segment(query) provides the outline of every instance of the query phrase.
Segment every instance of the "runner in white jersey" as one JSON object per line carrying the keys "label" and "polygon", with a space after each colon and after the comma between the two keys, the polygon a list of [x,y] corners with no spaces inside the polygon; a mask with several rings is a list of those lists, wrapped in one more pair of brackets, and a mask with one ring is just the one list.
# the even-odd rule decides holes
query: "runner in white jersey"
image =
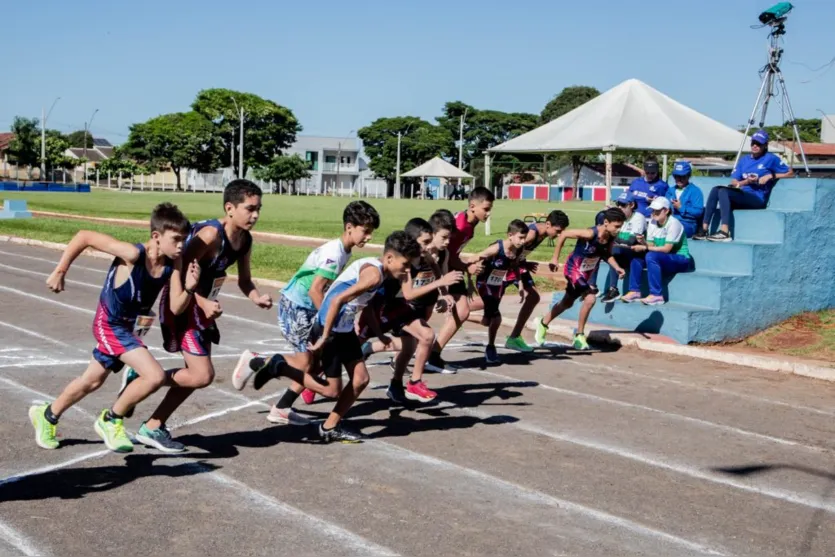
{"label": "runner in white jersey", "polygon": [[[321,379],[289,365],[282,355],[277,354],[268,359],[256,357],[249,362],[249,368],[255,371],[253,386],[257,391],[270,379],[284,376],[325,397],[338,399],[333,410],[318,430],[323,442],[361,442],[364,436],[341,423],[341,419],[354,403],[370,380],[364,360],[360,341],[355,331],[354,322],[357,315],[372,299],[386,278],[402,278],[406,273],[411,261],[420,255],[420,249],[416,241],[403,231],[396,231],[387,238],[383,255],[379,258],[363,258],[349,265],[336,280],[326,294],[314,324],[309,350],[320,362],[326,378]],[[351,382],[343,388],[341,376],[343,365]],[[378,324],[371,325],[374,336],[382,337]]]}

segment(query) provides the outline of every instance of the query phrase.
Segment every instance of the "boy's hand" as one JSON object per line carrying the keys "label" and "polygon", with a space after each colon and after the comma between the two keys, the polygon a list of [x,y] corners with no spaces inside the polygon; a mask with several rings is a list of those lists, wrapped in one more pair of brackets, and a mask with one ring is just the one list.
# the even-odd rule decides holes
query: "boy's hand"
{"label": "boy's hand", "polygon": [[200,265],[196,261],[192,261],[189,265],[188,269],[186,273],[185,282],[185,289],[193,292],[199,283],[201,271]]}
{"label": "boy's hand", "polygon": [[382,334],[377,337],[377,339],[386,347],[386,351],[388,351],[388,347],[392,344],[393,341],[391,337]]}
{"label": "boy's hand", "polygon": [[633,246],[632,247],[632,251],[639,253],[646,252],[648,249],[646,245],[641,244],[637,244]]}
{"label": "boy's hand", "polygon": [[549,264],[549,269],[552,273],[556,273],[559,269],[559,262],[557,261],[552,260]]}
{"label": "boy's hand", "polygon": [[46,281],[47,286],[51,291],[55,293],[61,293],[64,289],[64,284],[65,272],[60,269],[55,269],[50,275]]}
{"label": "boy's hand", "polygon": [[438,286],[451,286],[463,280],[465,275],[460,271],[451,271],[442,277],[438,282]]}
{"label": "boy's hand", "polygon": [[626,273],[624,269],[620,268],[615,269],[615,270],[620,280],[624,278]]}
{"label": "boy's hand", "polygon": [[476,275],[480,274],[483,270],[483,265],[480,260],[475,262],[468,265],[467,268],[467,272],[471,275]]}
{"label": "boy's hand", "polygon": [[258,307],[265,309],[269,309],[273,306],[273,302],[272,297],[268,294],[263,294],[257,298],[254,302]]}
{"label": "boy's hand", "polygon": [[308,348],[311,353],[318,354],[322,349],[327,339],[322,335],[315,343],[308,343]]}
{"label": "boy's hand", "polygon": [[536,274],[538,270],[538,262],[528,261],[525,264],[526,268],[532,273]]}
{"label": "boy's hand", "polygon": [[216,319],[222,315],[223,311],[219,302],[210,300],[203,299],[199,304],[202,310],[208,319]]}

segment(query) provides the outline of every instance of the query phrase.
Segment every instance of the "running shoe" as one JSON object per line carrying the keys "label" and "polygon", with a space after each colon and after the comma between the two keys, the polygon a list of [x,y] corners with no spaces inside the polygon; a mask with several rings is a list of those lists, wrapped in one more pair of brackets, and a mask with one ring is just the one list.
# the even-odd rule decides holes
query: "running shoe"
{"label": "running shoe", "polygon": [[699,228],[690,239],[698,241],[705,240],[706,240],[708,236],[707,232],[703,228]]}
{"label": "running shoe", "polygon": [[654,295],[650,295],[640,300],[642,303],[649,306],[662,305],[665,303],[663,296]]}
{"label": "running shoe", "polygon": [[584,334],[580,333],[574,335],[573,344],[574,349],[579,350],[585,351],[591,349]]}
{"label": "running shoe", "polygon": [[282,409],[273,406],[266,419],[271,423],[278,424],[300,426],[305,426],[310,424],[310,420],[294,411],[292,408]]}
{"label": "running shoe", "polygon": [[713,234],[707,237],[707,240],[713,242],[728,242],[732,241],[732,237],[729,233],[720,230]]}
{"label": "running shoe", "polygon": [[507,349],[525,353],[533,352],[534,350],[531,346],[530,347],[520,335],[516,337],[507,337],[504,346]]}
{"label": "running shoe", "polygon": [[250,360],[249,367],[254,371],[255,375],[253,382],[253,389],[259,390],[270,380],[280,377],[281,367],[286,364],[284,357],[280,354],[275,354],[268,360],[262,357],[257,356]]}
{"label": "running shoe", "polygon": [[233,387],[237,390],[243,390],[252,376],[256,373],[257,369],[253,369],[250,364],[254,359],[260,357],[260,354],[259,354],[246,350],[242,352],[232,373],[232,381]]}
{"label": "running shoe", "polygon": [[485,350],[485,359],[488,364],[497,364],[501,362],[501,361],[498,355],[496,347],[493,345],[488,345]]}
{"label": "running shoe", "polygon": [[319,435],[322,441],[326,443],[336,442],[347,443],[362,443],[367,437],[361,433],[352,429],[348,426],[344,425],[340,422],[332,429],[328,430],[324,429],[324,423],[320,424],[319,429]]}
{"label": "running shoe", "polygon": [[546,340],[546,336],[548,331],[548,326],[544,325],[541,317],[537,321],[537,326],[535,334],[535,343],[541,346],[545,344]]}
{"label": "running shoe", "polygon": [[641,299],[641,295],[639,292],[631,291],[626,294],[619,299],[625,303],[630,303],[638,301]]}
{"label": "running shoe", "polygon": [[402,382],[393,380],[390,384],[386,392],[386,396],[395,404],[403,406],[409,403],[405,393],[405,389]]}
{"label": "running shoe", "polygon": [[126,453],[133,451],[133,445],[124,428],[123,419],[119,418],[111,420],[106,419],[108,410],[104,408],[94,423],[94,429],[104,442],[108,449],[115,452]]}
{"label": "running shoe", "polygon": [[409,382],[405,390],[405,398],[415,401],[426,403],[430,402],[437,397],[437,393],[429,389],[422,380],[415,383]]}
{"label": "running shoe", "polygon": [[301,393],[301,397],[307,406],[313,403],[317,394],[313,391],[305,388]]}
{"label": "running shoe", "polygon": [[606,292],[601,301],[604,303],[613,303],[621,296],[617,287],[610,287]]}
{"label": "running shoe", "polygon": [[140,428],[136,436],[136,440],[145,445],[159,450],[166,453],[180,453],[186,450],[185,445],[172,439],[171,434],[163,423],[158,429],[150,430],[144,422]]}
{"label": "running shoe", "polygon": [[457,367],[444,361],[439,352],[432,351],[425,365],[425,370],[432,372],[444,374],[456,374],[458,369]]}
{"label": "running shoe", "polygon": [[29,407],[29,414],[30,420],[35,430],[35,439],[38,446],[45,449],[57,449],[59,446],[59,442],[56,438],[56,432],[57,426],[49,422],[45,416],[45,412],[50,403],[42,404]]}

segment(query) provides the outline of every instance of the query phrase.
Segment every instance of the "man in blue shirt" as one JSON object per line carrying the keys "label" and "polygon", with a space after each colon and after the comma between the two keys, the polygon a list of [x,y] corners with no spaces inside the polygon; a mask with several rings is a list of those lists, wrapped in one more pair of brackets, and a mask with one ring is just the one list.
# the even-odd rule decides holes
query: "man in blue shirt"
{"label": "man in blue shirt", "polygon": [[647,160],[644,165],[644,176],[640,177],[633,181],[628,190],[637,204],[637,210],[647,218],[651,217],[651,211],[649,207],[650,202],[657,197],[665,197],[669,187],[667,183],[660,179],[658,162],[654,160]]}
{"label": "man in blue shirt", "polygon": [[[751,138],[751,155],[747,155],[741,159],[732,174],[732,183],[728,186],[717,186],[711,190],[705,208],[702,229],[693,236],[694,240],[707,240],[719,242],[731,241],[728,223],[733,209],[764,209],[767,205],[771,190],[778,179],[794,176],[794,171],[777,156],[768,152],[769,134],[764,130],[758,130]],[[715,234],[708,236],[709,226],[718,204],[720,212],[720,228]]]}
{"label": "man in blue shirt", "polygon": [[688,238],[693,236],[699,227],[704,213],[704,198],[700,189],[696,185],[689,183],[692,170],[690,163],[686,161],[677,161],[674,165],[672,173],[675,181],[675,187],[668,190],[666,196],[670,201],[673,211],[673,216],[681,222]]}

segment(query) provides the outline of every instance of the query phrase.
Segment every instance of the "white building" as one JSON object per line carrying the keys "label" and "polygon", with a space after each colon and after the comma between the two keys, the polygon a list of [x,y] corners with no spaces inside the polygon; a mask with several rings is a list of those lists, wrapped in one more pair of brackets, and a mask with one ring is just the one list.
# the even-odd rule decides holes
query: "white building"
{"label": "white building", "polygon": [[283,152],[287,155],[297,154],[308,162],[310,166],[311,178],[298,182],[297,187],[299,192],[312,195],[333,193],[335,188],[337,195],[348,195],[358,191],[360,171],[359,159],[360,149],[359,141],[355,138],[343,138],[308,136],[297,136],[296,142]]}

